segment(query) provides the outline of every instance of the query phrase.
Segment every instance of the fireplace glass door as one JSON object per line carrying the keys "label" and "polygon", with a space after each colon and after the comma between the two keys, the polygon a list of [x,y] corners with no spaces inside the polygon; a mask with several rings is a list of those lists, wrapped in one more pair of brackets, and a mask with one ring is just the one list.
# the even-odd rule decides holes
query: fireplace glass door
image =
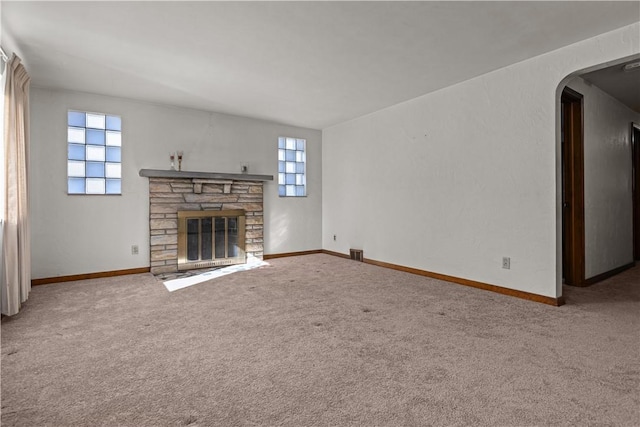
{"label": "fireplace glass door", "polygon": [[245,220],[244,211],[186,211],[178,213],[178,270],[212,266],[236,264],[245,262]]}

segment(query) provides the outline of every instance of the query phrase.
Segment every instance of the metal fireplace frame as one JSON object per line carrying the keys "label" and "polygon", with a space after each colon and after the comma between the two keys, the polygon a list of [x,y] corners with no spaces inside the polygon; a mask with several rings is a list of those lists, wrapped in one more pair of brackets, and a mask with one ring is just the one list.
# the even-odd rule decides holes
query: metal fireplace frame
{"label": "metal fireplace frame", "polygon": [[[246,218],[244,210],[224,210],[222,211],[178,211],[178,262],[177,267],[179,271],[202,268],[246,263]],[[238,256],[234,257],[215,258],[215,243],[211,259],[187,260],[187,219],[218,218],[220,217],[238,217]],[[228,248],[227,235],[225,232],[225,254],[227,254]],[[215,226],[212,231],[212,242],[216,242],[215,241]]]}

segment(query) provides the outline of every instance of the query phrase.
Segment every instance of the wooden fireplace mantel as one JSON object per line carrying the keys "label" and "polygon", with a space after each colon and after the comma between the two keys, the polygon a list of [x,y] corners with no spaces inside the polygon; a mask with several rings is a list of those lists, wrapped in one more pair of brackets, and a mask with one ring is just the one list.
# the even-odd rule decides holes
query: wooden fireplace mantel
{"label": "wooden fireplace mantel", "polygon": [[141,169],[139,172],[139,176],[153,178],[179,178],[190,179],[194,178],[199,179],[216,179],[225,180],[248,181],[273,181],[273,175],[242,174],[230,173],[200,172],[196,171],[156,170],[158,169]]}

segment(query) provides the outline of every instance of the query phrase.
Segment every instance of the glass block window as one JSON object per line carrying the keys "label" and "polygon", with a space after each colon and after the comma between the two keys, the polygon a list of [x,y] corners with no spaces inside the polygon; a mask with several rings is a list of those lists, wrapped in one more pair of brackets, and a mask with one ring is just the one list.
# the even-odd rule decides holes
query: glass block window
{"label": "glass block window", "polygon": [[68,125],[67,146],[68,150],[67,163],[67,188],[68,194],[121,194],[121,118],[117,116],[95,113],[75,111],[68,111]]}
{"label": "glass block window", "polygon": [[302,197],[306,196],[306,153],[305,148],[307,140],[287,137],[280,137],[278,140],[278,172],[279,196],[284,197]]}

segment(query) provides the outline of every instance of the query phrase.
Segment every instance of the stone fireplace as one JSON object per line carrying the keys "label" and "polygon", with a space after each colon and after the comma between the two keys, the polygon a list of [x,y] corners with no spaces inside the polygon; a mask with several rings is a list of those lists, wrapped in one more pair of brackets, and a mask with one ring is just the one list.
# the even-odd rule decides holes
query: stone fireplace
{"label": "stone fireplace", "polygon": [[[263,175],[231,174],[142,169],[139,175],[149,177],[149,216],[151,273],[156,274],[172,273],[181,270],[242,263],[250,256],[262,259],[264,242],[263,191],[264,181],[274,180],[272,176]],[[244,226],[244,238],[240,232],[240,225]],[[179,232],[182,227],[183,232],[179,246]]]}

